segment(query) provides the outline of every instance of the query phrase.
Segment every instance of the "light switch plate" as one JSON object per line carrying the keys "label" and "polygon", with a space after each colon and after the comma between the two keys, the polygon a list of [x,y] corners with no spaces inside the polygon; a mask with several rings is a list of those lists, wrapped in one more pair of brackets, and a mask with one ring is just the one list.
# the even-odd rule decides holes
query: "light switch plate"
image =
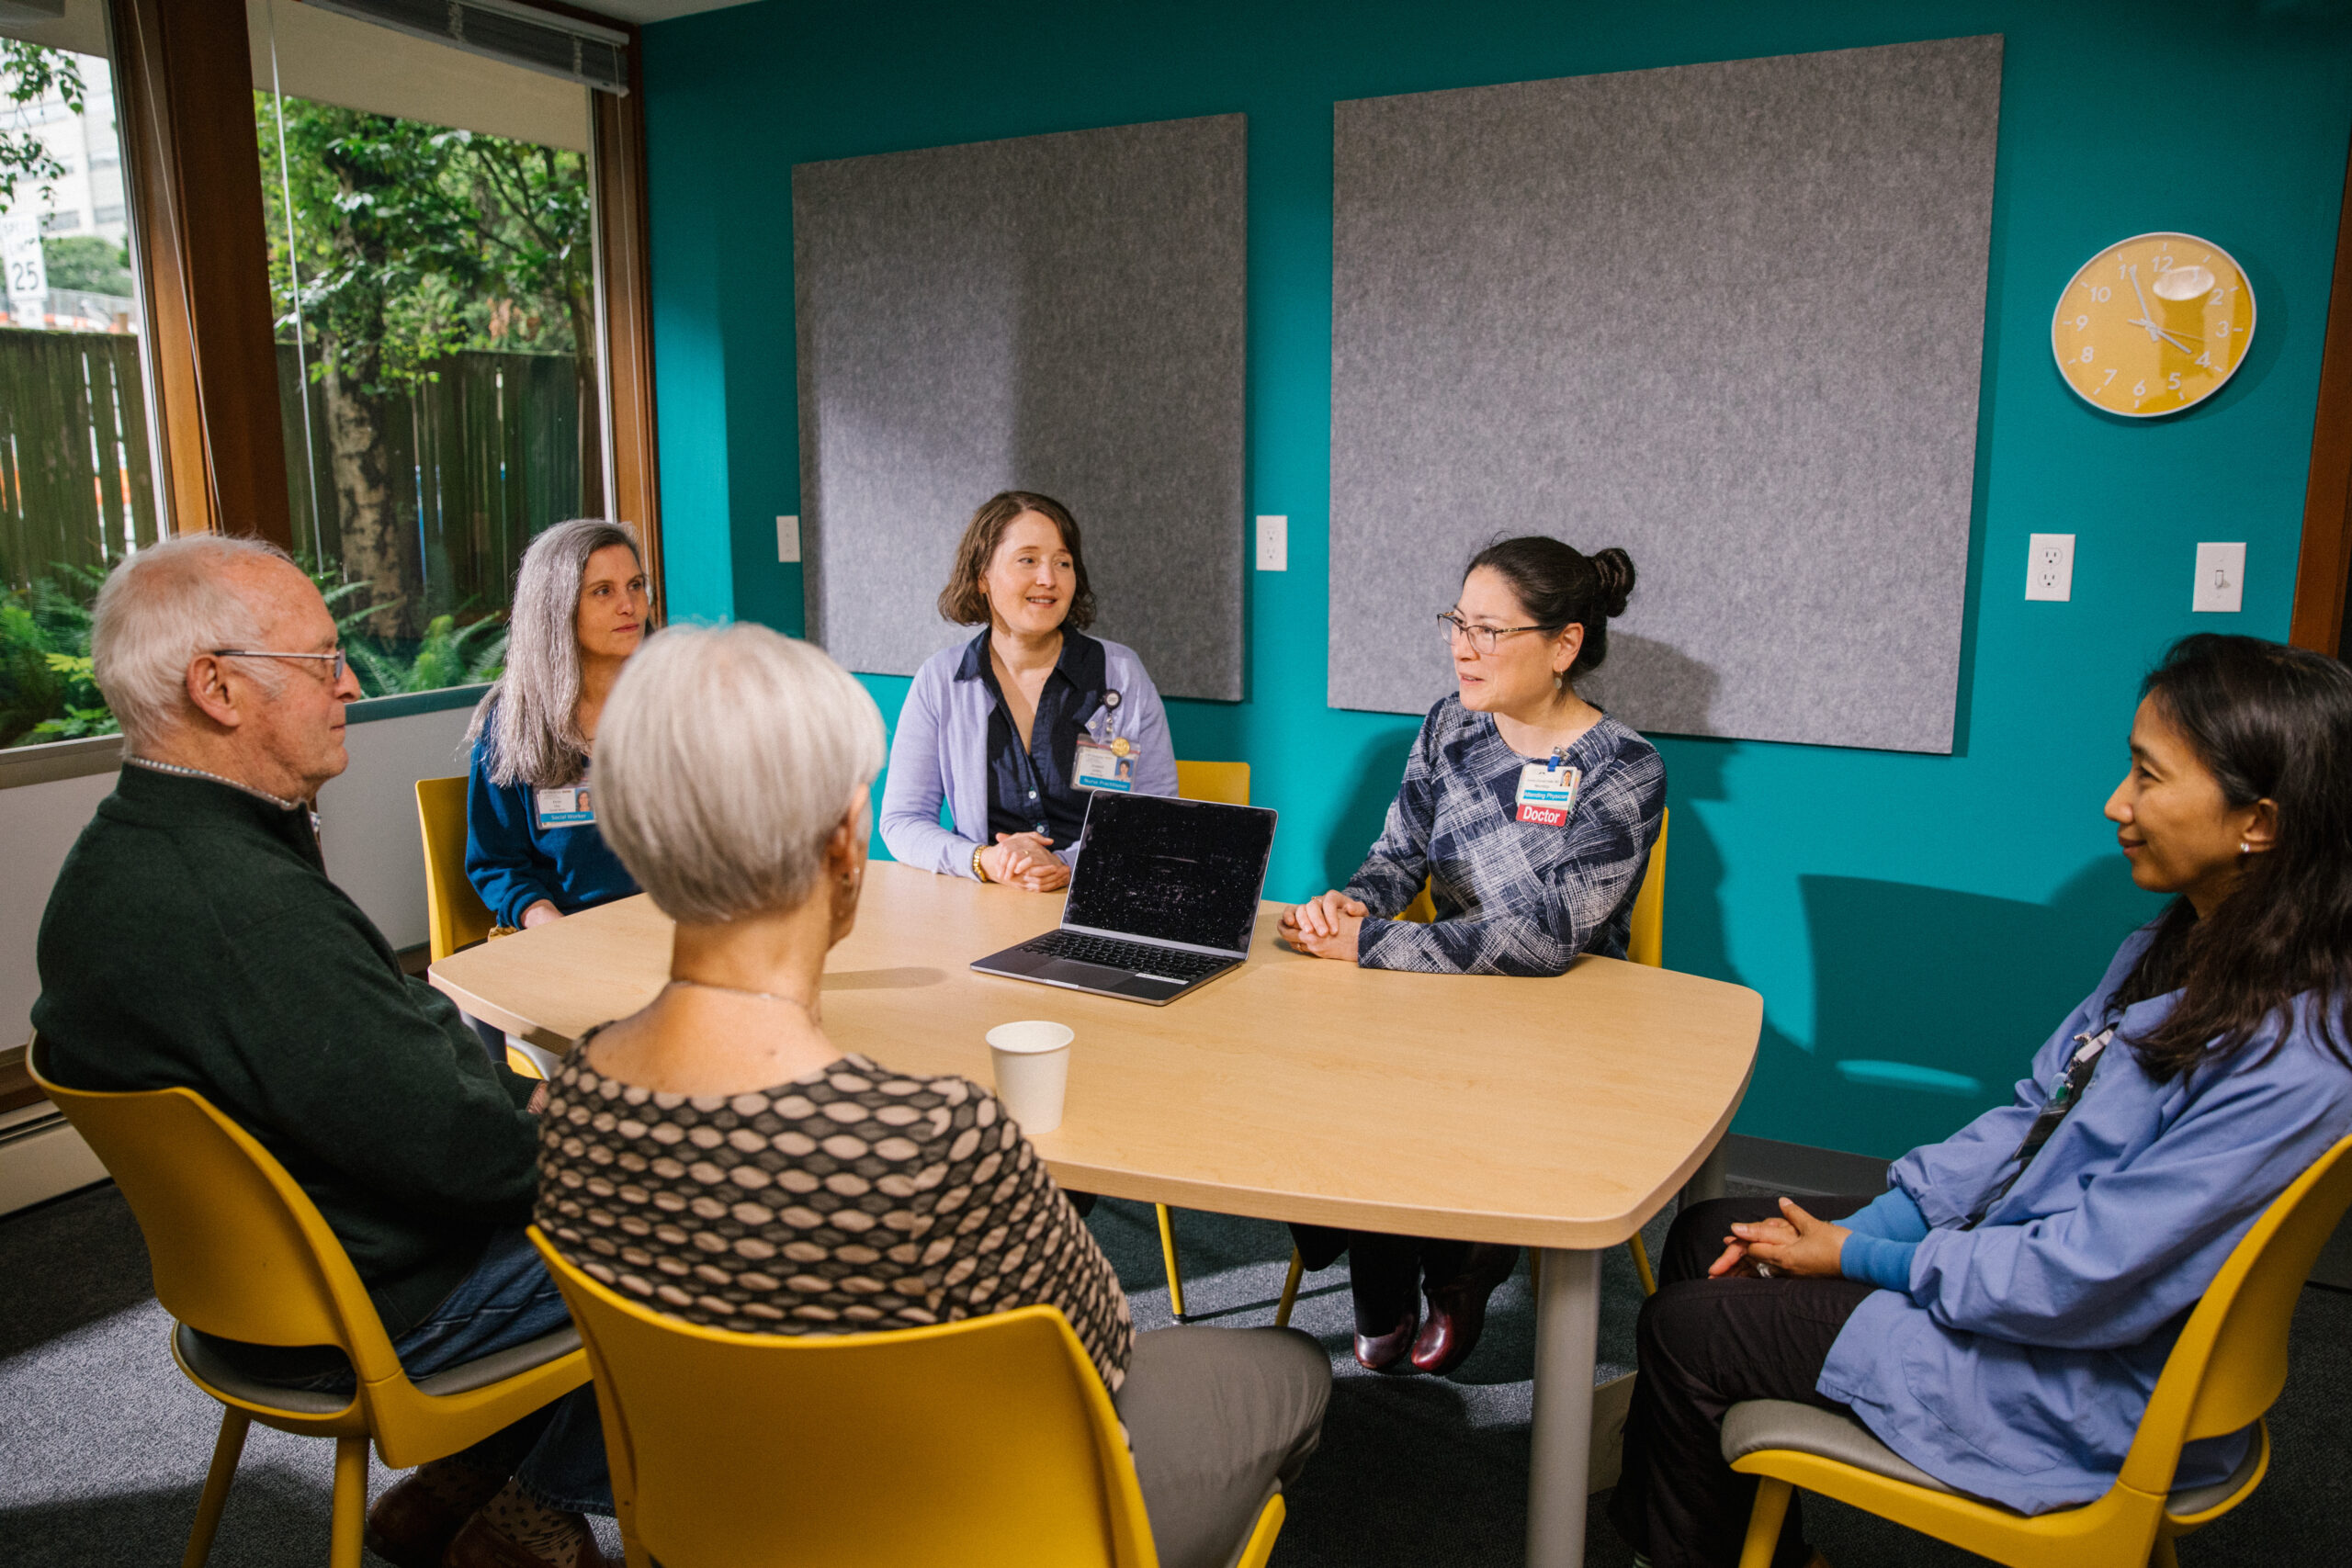
{"label": "light switch plate", "polygon": [[2195,583],[2191,609],[2196,612],[2236,613],[2241,610],[2246,545],[2243,543],[2201,542],[2197,546]]}
{"label": "light switch plate", "polygon": [[1285,571],[1287,568],[1287,517],[1283,515],[1258,515],[1256,519],[1256,570],[1262,571]]}
{"label": "light switch plate", "polygon": [[2025,595],[2028,601],[2068,601],[2071,597],[2071,577],[2074,561],[2075,535],[2034,534],[2030,536],[2029,567]]}
{"label": "light switch plate", "polygon": [[779,515],[776,519],[778,558],[780,563],[797,563],[802,559],[799,521],[797,515]]}

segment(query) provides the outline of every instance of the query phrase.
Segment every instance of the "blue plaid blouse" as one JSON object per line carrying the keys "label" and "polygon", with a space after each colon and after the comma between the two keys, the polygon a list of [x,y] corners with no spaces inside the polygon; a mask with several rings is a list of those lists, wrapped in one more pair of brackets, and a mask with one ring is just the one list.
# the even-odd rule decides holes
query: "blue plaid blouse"
{"label": "blue plaid blouse", "polygon": [[[1372,909],[1362,928],[1359,961],[1363,966],[1434,973],[1558,976],[1583,952],[1623,958],[1640,881],[1662,819],[1666,792],[1665,764],[1654,748],[1628,727],[1607,716],[1567,748],[1565,760],[1582,773],[1570,819],[1563,829],[1517,821],[1519,772],[1528,761],[1504,742],[1491,716],[1465,709],[1454,694],[1433,705],[1423,724],[1381,837],[1345,890]],[[1394,919],[1416,896],[1427,877],[1437,919],[1427,925]]]}

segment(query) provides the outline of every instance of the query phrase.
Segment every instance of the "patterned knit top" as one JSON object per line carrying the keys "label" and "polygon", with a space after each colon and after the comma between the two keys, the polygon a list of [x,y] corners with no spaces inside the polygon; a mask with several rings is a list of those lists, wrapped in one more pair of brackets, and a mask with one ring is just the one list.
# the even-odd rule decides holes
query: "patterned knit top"
{"label": "patterned knit top", "polygon": [[772,1089],[725,1096],[662,1094],[601,1076],[587,1061],[590,1032],[551,1079],[543,1125],[537,1222],[567,1257],[605,1285],[695,1325],[758,1334],[841,1333],[938,1324],[1035,1303],[1060,1307],[1111,1390],[1120,1387],[1132,1350],[1133,1329],[1124,1292],[1093,1238],[992,1093],[962,1077],[897,1075],[855,1054]]}
{"label": "patterned knit top", "polygon": [[[1517,819],[1517,790],[1525,762],[1503,739],[1490,714],[1466,709],[1451,694],[1429,710],[1380,838],[1345,890],[1373,911],[1361,929],[1359,963],[1367,967],[1452,974],[1559,975],[1583,952],[1623,959],[1641,877],[1661,827],[1667,793],[1664,761],[1644,738],[1607,715],[1567,747],[1564,761],[1583,775],[1566,824],[1555,827]],[[1436,923],[1418,924],[1394,919],[1416,897],[1426,876],[1430,886]]]}

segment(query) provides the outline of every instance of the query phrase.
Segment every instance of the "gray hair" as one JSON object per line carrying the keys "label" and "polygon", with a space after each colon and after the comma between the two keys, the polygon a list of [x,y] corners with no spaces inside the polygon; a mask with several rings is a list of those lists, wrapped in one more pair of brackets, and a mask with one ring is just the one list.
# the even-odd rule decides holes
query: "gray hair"
{"label": "gray hair", "polygon": [[[187,694],[187,670],[195,657],[223,649],[254,647],[262,637],[262,615],[233,581],[237,568],[265,561],[291,562],[283,549],[256,538],[191,533],[141,549],[119,563],[107,576],[95,602],[91,640],[94,676],[134,754],[158,742],[186,723],[192,706]],[[270,690],[273,676],[258,668],[252,675]]]}
{"label": "gray hair", "polygon": [[596,550],[614,545],[626,545],[642,566],[642,553],[636,529],[625,523],[598,519],[576,519],[555,524],[536,537],[523,555],[511,613],[505,670],[477,707],[466,737],[468,744],[489,733],[488,775],[501,788],[521,782],[536,787],[561,787],[583,776],[588,746],[575,721],[582,683],[576,617],[586,564]]}
{"label": "gray hair", "polygon": [[600,720],[595,784],[600,830],[632,875],[663,910],[678,920],[707,924],[800,906],[815,889],[828,837],[883,766],[885,730],[874,700],[855,680],[819,649],[753,623],[719,627],[677,627],[658,634],[628,663]]}

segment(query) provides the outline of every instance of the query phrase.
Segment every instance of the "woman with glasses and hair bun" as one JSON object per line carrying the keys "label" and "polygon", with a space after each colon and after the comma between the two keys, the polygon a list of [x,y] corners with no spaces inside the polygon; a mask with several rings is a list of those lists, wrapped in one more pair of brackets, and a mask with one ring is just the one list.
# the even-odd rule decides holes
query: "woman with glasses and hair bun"
{"label": "woman with glasses and hair bun", "polygon": [[[1646,740],[1577,694],[1575,682],[1605,660],[1608,621],[1623,613],[1636,575],[1626,551],[1610,547],[1589,557],[1555,538],[1530,536],[1492,544],[1470,560],[1455,606],[1437,618],[1452,652],[1457,689],[1429,710],[1380,839],[1349,885],[1298,906],[1283,918],[1283,935],[1304,953],[1373,967],[1444,974],[1559,975],[1582,953],[1624,957],[1634,900],[1666,808],[1665,765]],[[1487,1299],[1516,1264],[1516,1247],[1390,1236],[1294,1225],[1306,1267],[1319,1269],[1349,1252],[1359,1362],[1372,1369],[1446,1372],[1468,1356],[1481,1334]],[[1436,918],[1424,925],[1397,919],[1427,882]]]}
{"label": "woman with glasses and hair bun", "polygon": [[650,593],[635,531],[628,525],[596,518],[557,523],[531,542],[519,568],[504,671],[476,709],[467,738],[473,744],[468,799],[467,874],[500,928],[525,929],[636,893],[639,887],[599,833],[588,772],[600,715],[622,667],[642,642],[650,619]]}
{"label": "woman with glasses and hair bun", "polygon": [[[1133,649],[1085,634],[1096,612],[1077,522],[1062,502],[1035,492],[1008,491],[981,504],[966,528],[938,605],[943,619],[980,628],[976,636],[933,655],[916,673],[896,725],[878,825],[892,857],[939,873],[1045,893],[1067,886],[1090,794],[1097,788],[1173,796],[1178,776],[1159,695]],[[940,825],[943,802],[953,826]]]}

